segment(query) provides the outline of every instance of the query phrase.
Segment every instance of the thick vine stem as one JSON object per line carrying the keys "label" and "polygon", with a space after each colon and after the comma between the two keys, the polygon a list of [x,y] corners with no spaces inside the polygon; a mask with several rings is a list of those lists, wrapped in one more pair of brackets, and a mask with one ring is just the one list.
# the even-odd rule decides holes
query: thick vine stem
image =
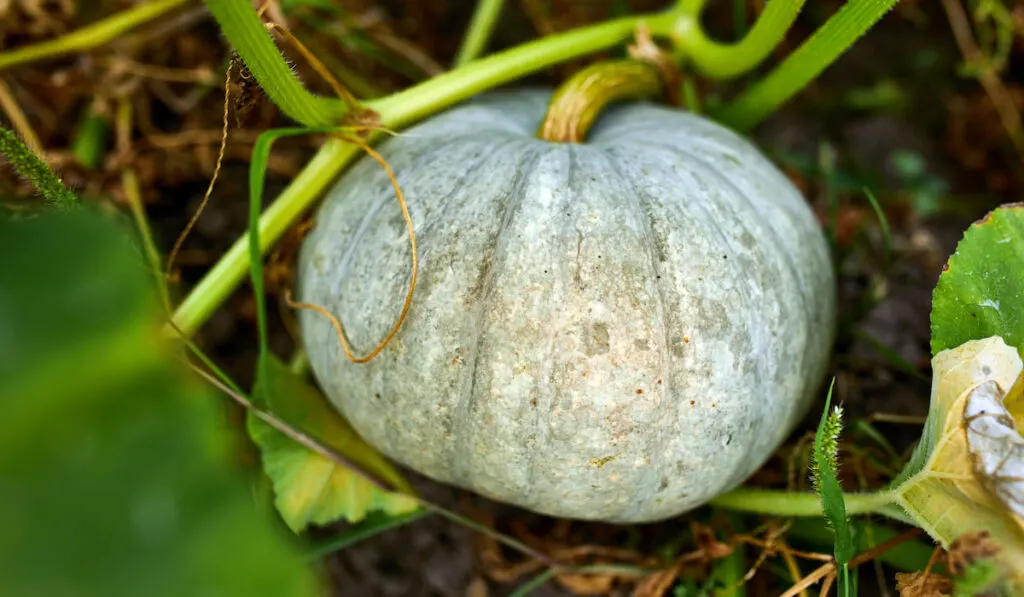
{"label": "thick vine stem", "polygon": [[700,17],[708,0],[682,0],[676,5],[681,15],[677,17],[671,36],[674,46],[702,74],[715,79],[730,79],[750,72],[764,61],[781,42],[799,14],[806,0],[770,0],[750,31],[737,43],[722,43],[714,41],[707,37],[700,23]]}
{"label": "thick vine stem", "polygon": [[[795,492],[756,488],[740,488],[715,498],[709,503],[717,507],[744,512],[778,516],[809,517],[818,517],[823,515],[823,509],[820,497],[816,493],[804,492]],[[901,519],[898,512],[894,512],[891,507],[895,502],[895,496],[891,491],[883,490],[878,492],[862,493],[846,493],[844,497],[847,513],[853,515],[874,513]]]}
{"label": "thick vine stem", "polygon": [[603,109],[609,104],[618,100],[648,98],[660,95],[663,91],[662,79],[657,67],[647,62],[635,60],[619,60],[594,64],[577,73],[556,90],[537,135],[547,141],[563,143],[580,143],[584,141],[591,127]]}

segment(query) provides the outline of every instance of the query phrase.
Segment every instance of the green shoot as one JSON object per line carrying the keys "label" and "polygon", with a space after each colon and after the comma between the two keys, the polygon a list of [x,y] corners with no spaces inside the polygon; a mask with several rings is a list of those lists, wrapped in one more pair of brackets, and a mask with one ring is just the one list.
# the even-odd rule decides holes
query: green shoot
{"label": "green shoot", "polygon": [[792,97],[831,64],[871,27],[896,5],[899,0],[848,0],[837,13],[833,16],[781,64],[762,80],[748,88],[739,98],[716,115],[721,120],[740,130],[750,130]]}
{"label": "green shoot", "polygon": [[64,186],[62,182],[43,160],[21,141],[15,133],[0,126],[0,155],[4,156],[15,172],[27,179],[43,196],[50,206],[62,210],[69,210],[79,207],[79,200],[75,194]]}
{"label": "green shoot", "polygon": [[28,62],[60,56],[91,49],[114,40],[130,29],[155,19],[181,5],[185,4],[188,0],[153,0],[148,2],[140,3],[135,7],[63,36],[34,45],[27,46],[0,53],[0,70]]}
{"label": "green shoot", "polygon": [[101,164],[108,140],[110,123],[108,118],[97,111],[95,106],[90,106],[84,113],[72,144],[71,152],[79,163],[91,171],[97,169]]}
{"label": "green shoot", "polygon": [[455,67],[468,63],[482,54],[486,47],[495,25],[503,9],[504,0],[478,0],[477,6],[466,34],[454,62]]}
{"label": "green shoot", "polygon": [[863,191],[876,215],[879,221],[879,224],[882,230],[885,246],[885,263],[887,268],[891,265],[892,257],[892,236],[890,226],[887,218],[881,206],[872,191],[868,188],[864,187]]}
{"label": "green shoot", "polygon": [[848,564],[855,554],[855,549],[846,509],[844,497],[837,477],[838,471],[838,441],[842,428],[842,408],[838,406],[832,409],[831,402],[834,385],[834,379],[828,392],[824,411],[815,437],[812,464],[812,481],[821,500],[825,517],[834,535],[834,554],[839,572],[839,593],[845,597],[850,595],[851,585]]}

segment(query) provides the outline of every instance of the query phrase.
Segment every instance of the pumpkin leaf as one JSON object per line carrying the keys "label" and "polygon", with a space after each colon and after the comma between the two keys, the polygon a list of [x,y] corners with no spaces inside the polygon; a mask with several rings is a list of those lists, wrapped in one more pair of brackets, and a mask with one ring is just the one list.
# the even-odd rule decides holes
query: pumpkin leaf
{"label": "pumpkin leaf", "polygon": [[253,504],[247,481],[234,466],[215,394],[181,368],[175,347],[160,338],[160,307],[151,277],[129,232],[87,207],[13,222],[0,219],[0,400],[0,594],[58,597],[172,597],[182,595],[276,595],[295,597],[317,594],[316,579],[270,518]]}
{"label": "pumpkin leaf", "polygon": [[1004,402],[1007,393],[1021,378],[1024,365],[1017,350],[995,337],[970,341],[956,348],[942,351],[933,358],[933,383],[930,411],[922,439],[906,469],[894,483],[895,500],[932,538],[947,548],[958,538],[970,532],[985,531],[1000,548],[993,557],[1017,585],[1019,590],[1024,589],[1024,572],[1018,563],[1024,561],[1024,481],[1024,442]]}
{"label": "pumpkin leaf", "polygon": [[933,354],[960,346],[968,341],[1001,336],[1006,343],[1019,349],[1024,347],[1024,270],[1024,203],[1005,205],[996,209],[969,227],[940,277],[934,293],[931,317]]}
{"label": "pumpkin leaf", "polygon": [[855,553],[855,546],[846,510],[844,497],[838,478],[838,441],[842,428],[842,408],[838,406],[832,409],[831,402],[834,385],[834,379],[827,394],[825,407],[814,439],[812,466],[814,485],[822,502],[824,515],[834,535],[834,553],[839,572],[839,595],[851,595],[848,565]]}
{"label": "pumpkin leaf", "polygon": [[392,516],[407,514],[420,508],[411,487],[391,464],[360,437],[346,420],[334,410],[318,390],[295,375],[280,361],[268,354],[254,393],[255,401],[296,429],[349,460],[363,472],[393,488],[396,492],[383,491],[357,472],[342,466],[324,455],[313,451],[274,428],[250,412],[248,420],[250,435],[261,450],[264,470],[272,482],[276,496],[275,505],[288,526],[297,533],[311,524],[322,525],[344,519],[354,524],[364,520],[369,513],[380,511]]}

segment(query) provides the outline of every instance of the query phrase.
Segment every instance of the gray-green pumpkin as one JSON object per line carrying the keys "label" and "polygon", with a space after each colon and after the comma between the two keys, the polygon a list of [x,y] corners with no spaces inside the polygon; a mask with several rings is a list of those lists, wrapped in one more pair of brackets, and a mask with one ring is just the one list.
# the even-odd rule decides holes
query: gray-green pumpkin
{"label": "gray-green pumpkin", "polygon": [[[535,138],[551,94],[542,90],[487,94],[425,122],[384,143],[380,151],[392,167],[407,200],[419,244],[420,276],[408,318],[385,352],[365,365],[347,361],[330,320],[310,310],[300,313],[303,340],[314,372],[330,399],[367,441],[395,460],[434,479],[547,515],[623,523],[657,520],[683,513],[740,484],[770,457],[805,412],[824,375],[834,329],[835,285],[826,243],[812,211],[792,184],[746,140],[705,118],[642,102],[607,108],[584,144],[552,143]],[[299,298],[326,308],[342,322],[356,351],[364,355],[385,337],[399,315],[411,273],[408,233],[389,178],[376,162],[364,158],[329,193],[300,257]]]}

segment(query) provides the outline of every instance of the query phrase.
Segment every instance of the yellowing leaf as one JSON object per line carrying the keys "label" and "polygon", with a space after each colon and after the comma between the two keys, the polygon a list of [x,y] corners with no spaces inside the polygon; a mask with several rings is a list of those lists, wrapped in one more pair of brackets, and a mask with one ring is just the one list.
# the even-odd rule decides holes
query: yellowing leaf
{"label": "yellowing leaf", "polygon": [[275,416],[351,462],[365,473],[395,488],[398,492],[383,491],[358,474],[322,454],[313,451],[251,414],[249,418],[250,435],[261,450],[265,472],[272,481],[276,497],[275,504],[283,519],[293,531],[299,532],[311,524],[322,525],[344,519],[354,523],[363,520],[369,512],[381,511],[392,516],[415,511],[419,506],[408,483],[386,459],[362,440],[346,420],[336,412],[316,389],[295,376],[282,363],[270,357],[255,394]]}
{"label": "yellowing leaf", "polygon": [[921,445],[908,468],[910,474],[900,476],[894,493],[900,506],[939,543],[947,547],[958,537],[970,531],[986,530],[1001,549],[995,558],[1024,591],[1024,520],[1020,517],[1024,484],[1020,479],[1024,470],[1024,443],[1002,401],[1023,372],[1024,366],[1016,349],[1006,345],[1001,336],[967,342],[956,348],[940,352],[933,360],[933,384],[930,412]]}

